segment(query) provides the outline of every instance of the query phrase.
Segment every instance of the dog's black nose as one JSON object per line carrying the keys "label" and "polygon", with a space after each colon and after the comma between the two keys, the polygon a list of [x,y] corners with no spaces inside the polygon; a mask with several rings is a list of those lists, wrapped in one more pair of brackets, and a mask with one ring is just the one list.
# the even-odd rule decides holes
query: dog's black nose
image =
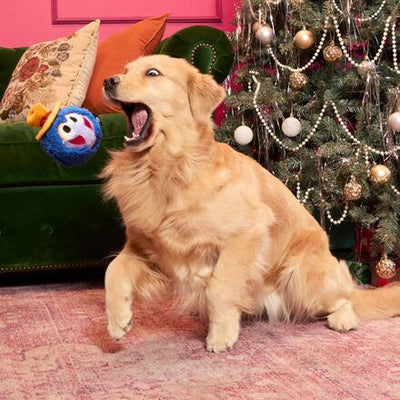
{"label": "dog's black nose", "polygon": [[104,80],[103,85],[105,90],[108,91],[112,91],[120,82],[120,78],[117,76],[111,76],[111,77]]}

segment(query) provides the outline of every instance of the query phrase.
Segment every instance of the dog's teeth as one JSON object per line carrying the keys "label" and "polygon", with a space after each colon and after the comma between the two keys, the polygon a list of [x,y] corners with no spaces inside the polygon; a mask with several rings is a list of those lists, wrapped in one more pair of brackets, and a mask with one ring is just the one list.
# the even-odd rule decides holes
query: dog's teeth
{"label": "dog's teeth", "polygon": [[139,134],[134,133],[133,132],[131,137],[127,136],[124,136],[125,141],[133,141],[137,140],[140,136]]}

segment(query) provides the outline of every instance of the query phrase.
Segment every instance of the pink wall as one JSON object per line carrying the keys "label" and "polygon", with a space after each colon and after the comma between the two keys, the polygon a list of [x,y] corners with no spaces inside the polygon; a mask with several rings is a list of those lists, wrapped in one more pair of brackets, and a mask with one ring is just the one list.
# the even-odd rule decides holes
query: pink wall
{"label": "pink wall", "polygon": [[123,28],[138,19],[170,12],[170,21],[166,30],[165,37],[184,27],[197,24],[204,24],[227,30],[232,30],[231,23],[234,17],[234,0],[104,0],[13,0],[3,2],[0,17],[0,47],[12,47],[25,46],[43,41],[50,40],[70,34],[92,19],[99,18],[103,21],[100,28],[100,42],[112,33]]}

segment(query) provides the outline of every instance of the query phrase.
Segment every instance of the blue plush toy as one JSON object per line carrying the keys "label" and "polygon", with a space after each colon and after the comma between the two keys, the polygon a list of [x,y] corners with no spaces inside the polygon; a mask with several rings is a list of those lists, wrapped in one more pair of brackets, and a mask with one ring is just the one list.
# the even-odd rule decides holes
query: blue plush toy
{"label": "blue plush toy", "polygon": [[60,109],[60,103],[57,103],[52,111],[48,110],[43,104],[39,103],[32,107],[27,116],[27,124],[40,128],[40,130],[35,138],[39,141],[44,150],[53,158],[64,166],[69,167],[84,164],[89,158],[93,156],[100,146],[101,138],[101,129],[99,119],[86,109],[74,106],[70,106]]}

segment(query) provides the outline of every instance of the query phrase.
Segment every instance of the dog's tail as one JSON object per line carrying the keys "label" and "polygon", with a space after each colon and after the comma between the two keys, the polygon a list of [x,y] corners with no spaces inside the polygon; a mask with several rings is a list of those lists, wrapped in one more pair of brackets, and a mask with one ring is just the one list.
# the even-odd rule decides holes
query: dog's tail
{"label": "dog's tail", "polygon": [[400,316],[400,283],[394,283],[375,289],[366,289],[356,288],[351,299],[355,313],[362,319],[380,319]]}

